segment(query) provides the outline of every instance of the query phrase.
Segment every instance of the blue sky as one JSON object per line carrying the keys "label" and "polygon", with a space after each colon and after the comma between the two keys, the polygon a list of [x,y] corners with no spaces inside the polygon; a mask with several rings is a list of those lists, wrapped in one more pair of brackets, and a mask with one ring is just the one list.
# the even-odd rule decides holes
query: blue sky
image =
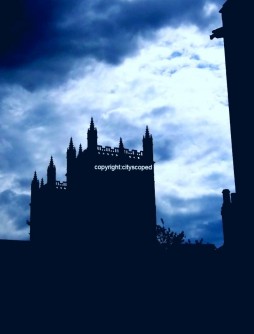
{"label": "blue sky", "polygon": [[187,238],[196,239],[202,238],[219,246],[222,242],[222,232],[220,212],[222,189],[227,188],[234,192],[234,185],[223,44],[223,40],[209,39],[212,30],[221,26],[220,9],[224,1],[154,0],[110,0],[50,1],[13,0],[6,1],[0,14],[0,122],[0,239],[28,239],[26,221],[29,217],[30,182],[35,169],[40,177],[46,177],[46,169],[52,154],[57,168],[57,179],[63,181],[66,167],[66,151],[71,135],[77,148],[80,142],[86,148],[86,132],[92,115],[98,128],[99,145],[117,146],[121,135],[127,148],[141,150],[142,136],[147,124],[154,139],[156,200],[158,219],[163,218],[167,225],[177,231],[184,230]]}

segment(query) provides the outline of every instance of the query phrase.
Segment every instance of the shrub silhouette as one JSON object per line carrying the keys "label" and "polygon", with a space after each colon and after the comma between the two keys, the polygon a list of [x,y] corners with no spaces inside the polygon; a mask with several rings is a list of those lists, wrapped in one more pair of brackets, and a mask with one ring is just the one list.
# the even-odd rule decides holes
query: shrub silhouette
{"label": "shrub silhouette", "polygon": [[161,217],[162,226],[157,224],[156,227],[156,232],[157,240],[162,247],[166,250],[167,250],[172,247],[181,245],[184,241],[185,235],[183,231],[179,233],[172,231],[171,230],[169,227],[167,228],[166,229],[164,221]]}

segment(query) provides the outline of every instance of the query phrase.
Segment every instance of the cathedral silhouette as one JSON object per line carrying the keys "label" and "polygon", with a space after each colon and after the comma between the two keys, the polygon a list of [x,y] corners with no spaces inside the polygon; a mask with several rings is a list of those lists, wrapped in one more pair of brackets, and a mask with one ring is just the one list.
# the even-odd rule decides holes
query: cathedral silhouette
{"label": "cathedral silhouette", "polygon": [[87,148],[83,150],[81,144],[77,152],[71,137],[67,151],[67,166],[66,181],[61,182],[56,180],[56,169],[52,156],[47,171],[47,181],[44,185],[43,178],[40,183],[35,171],[31,186],[30,221],[30,239],[33,244],[39,246],[48,245],[46,247],[55,246],[59,247],[69,245],[69,249],[80,247],[85,248],[90,251],[122,251],[128,253],[140,251],[146,251],[156,242],[156,217],[153,148],[153,139],[147,126],[143,138],[143,151],[131,150],[125,148],[121,137],[118,147],[103,147],[97,143],[97,130],[92,117],[87,134]]}
{"label": "cathedral silhouette", "polygon": [[[99,250],[101,255],[111,248],[117,254],[123,249],[136,255],[135,250],[145,250],[155,242],[156,213],[154,183],[153,138],[146,127],[142,151],[128,150],[121,139],[117,148],[103,147],[97,144],[97,130],[92,119],[88,132],[87,147],[84,151],[80,145],[77,153],[71,138],[67,153],[67,168],[66,181],[61,182],[56,180],[56,168],[51,157],[47,172],[47,183],[39,182],[36,172],[31,185],[30,242],[2,240],[0,244],[1,266],[1,300],[3,307],[2,320],[8,319],[8,332],[20,332],[24,329],[35,333],[48,328],[80,332],[81,328],[90,332],[99,333],[108,329],[112,332],[125,332],[133,329],[163,332],[176,329],[177,334],[209,327],[210,331],[236,331],[247,334],[252,325],[253,265],[253,165],[251,157],[253,142],[253,127],[251,113],[253,89],[249,79],[253,77],[252,16],[251,4],[246,1],[228,0],[222,8],[223,27],[213,31],[211,38],[224,38],[230,119],[236,191],[232,193],[227,189],[223,190],[222,214],[224,237],[224,248],[211,257],[206,253],[196,253],[194,257],[159,254],[154,260],[124,262],[121,271],[117,260],[110,267],[107,261],[84,261],[84,255]],[[50,250],[47,257],[39,257],[35,250],[37,246],[44,251]],[[60,255],[56,260],[51,245]],[[82,252],[73,254],[71,250],[81,248]],[[66,258],[68,250],[72,255]],[[17,326],[13,331],[11,325]]]}

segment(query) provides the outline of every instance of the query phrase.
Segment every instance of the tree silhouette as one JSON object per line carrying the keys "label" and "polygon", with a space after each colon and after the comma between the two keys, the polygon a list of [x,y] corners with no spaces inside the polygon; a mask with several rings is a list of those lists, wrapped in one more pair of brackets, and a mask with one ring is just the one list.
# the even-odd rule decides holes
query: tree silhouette
{"label": "tree silhouette", "polygon": [[162,226],[157,224],[156,227],[156,231],[157,239],[160,245],[166,250],[173,246],[178,246],[182,244],[183,244],[185,236],[184,232],[177,233],[171,230],[169,227],[167,228],[166,229],[164,221],[161,217]]}
{"label": "tree silhouette", "polygon": [[203,243],[203,238],[199,239],[201,240],[195,240],[195,244],[198,245],[202,245]]}

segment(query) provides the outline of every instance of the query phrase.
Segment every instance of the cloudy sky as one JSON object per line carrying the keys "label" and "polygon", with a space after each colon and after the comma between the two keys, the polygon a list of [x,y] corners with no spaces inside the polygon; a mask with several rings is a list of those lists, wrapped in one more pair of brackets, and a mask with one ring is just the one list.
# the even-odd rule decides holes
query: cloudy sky
{"label": "cloudy sky", "polygon": [[100,145],[117,146],[121,135],[127,148],[140,150],[145,126],[149,126],[154,139],[156,197],[158,221],[162,218],[175,231],[184,230],[187,237],[193,240],[203,238],[205,242],[213,242],[218,246],[222,244],[222,232],[220,210],[222,189],[227,188],[234,191],[233,173],[224,58],[223,40],[209,39],[212,30],[221,26],[221,18],[218,12],[224,1],[220,0],[71,0],[4,0],[0,14],[0,175],[0,239],[28,239],[28,231],[26,221],[29,217],[30,183],[35,169],[40,177],[45,177],[49,159],[53,155],[57,169],[57,179],[63,181],[66,167],[66,151],[71,135],[77,148],[80,142],[86,148],[86,132],[92,115],[98,130]]}

